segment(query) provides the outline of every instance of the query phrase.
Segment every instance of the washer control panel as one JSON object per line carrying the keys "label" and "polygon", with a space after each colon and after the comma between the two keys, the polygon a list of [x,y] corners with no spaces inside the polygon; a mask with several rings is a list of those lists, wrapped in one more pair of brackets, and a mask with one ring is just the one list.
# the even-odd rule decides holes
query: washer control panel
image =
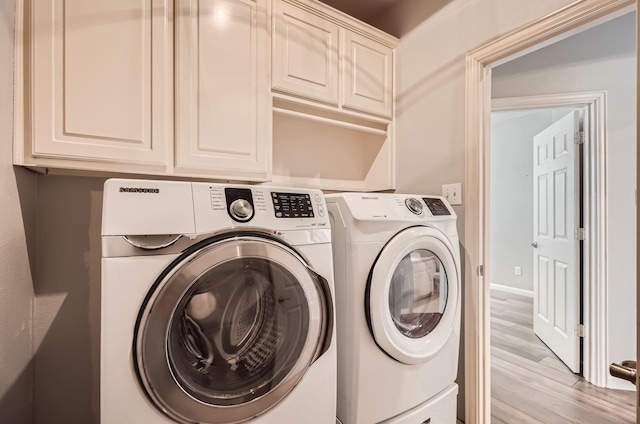
{"label": "washer control panel", "polygon": [[275,216],[277,218],[314,218],[314,213],[313,206],[310,194],[306,193],[297,193],[271,192],[271,196],[273,204]]}
{"label": "washer control panel", "polygon": [[193,213],[195,214],[196,232],[209,232],[221,227],[230,226],[243,226],[267,228],[271,230],[283,231],[297,229],[316,229],[329,228],[330,224],[324,196],[320,190],[288,187],[278,187],[255,185],[244,185],[205,183],[191,183],[193,196]]}

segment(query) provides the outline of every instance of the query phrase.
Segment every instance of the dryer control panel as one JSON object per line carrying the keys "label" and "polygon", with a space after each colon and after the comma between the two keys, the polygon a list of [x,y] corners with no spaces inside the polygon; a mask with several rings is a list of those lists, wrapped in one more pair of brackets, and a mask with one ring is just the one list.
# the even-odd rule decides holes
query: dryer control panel
{"label": "dryer control panel", "polygon": [[421,223],[426,220],[433,221],[451,220],[455,221],[456,217],[455,213],[444,197],[438,196],[386,193],[343,193],[327,195],[327,199],[342,199],[357,221],[396,221]]}

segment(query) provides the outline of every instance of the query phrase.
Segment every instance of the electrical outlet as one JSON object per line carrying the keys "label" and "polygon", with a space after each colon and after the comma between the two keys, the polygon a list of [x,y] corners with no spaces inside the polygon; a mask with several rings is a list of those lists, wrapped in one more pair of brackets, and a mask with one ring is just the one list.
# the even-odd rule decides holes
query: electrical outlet
{"label": "electrical outlet", "polygon": [[516,266],[515,269],[515,275],[517,276],[521,276],[522,274],[522,270],[520,266]]}
{"label": "electrical outlet", "polygon": [[453,184],[446,184],[442,185],[442,196],[446,198],[450,205],[462,205],[462,200],[461,183],[455,183]]}

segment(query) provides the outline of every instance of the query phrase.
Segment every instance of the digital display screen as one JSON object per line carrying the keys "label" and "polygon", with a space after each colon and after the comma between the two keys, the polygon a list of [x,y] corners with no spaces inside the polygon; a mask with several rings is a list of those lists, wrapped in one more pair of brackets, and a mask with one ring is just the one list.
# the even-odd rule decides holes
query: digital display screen
{"label": "digital display screen", "polygon": [[423,200],[431,212],[433,216],[451,215],[447,207],[441,199],[435,198],[423,198]]}
{"label": "digital display screen", "polygon": [[275,215],[278,218],[313,218],[314,216],[313,207],[309,193],[308,194],[273,192],[272,191],[271,196],[273,203]]}

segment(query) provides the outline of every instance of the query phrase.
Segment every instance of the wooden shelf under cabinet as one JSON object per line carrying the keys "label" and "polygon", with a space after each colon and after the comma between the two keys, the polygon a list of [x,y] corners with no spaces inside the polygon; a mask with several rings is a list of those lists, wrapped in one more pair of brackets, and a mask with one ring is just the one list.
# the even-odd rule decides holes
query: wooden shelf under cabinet
{"label": "wooden shelf under cabinet", "polygon": [[380,121],[368,121],[360,117],[331,113],[331,111],[311,110],[307,107],[292,108],[293,104],[286,104],[290,108],[274,107],[273,124],[273,182],[282,185],[312,187],[326,190],[349,191],[378,191],[394,189],[392,137],[390,137],[391,124]]}

